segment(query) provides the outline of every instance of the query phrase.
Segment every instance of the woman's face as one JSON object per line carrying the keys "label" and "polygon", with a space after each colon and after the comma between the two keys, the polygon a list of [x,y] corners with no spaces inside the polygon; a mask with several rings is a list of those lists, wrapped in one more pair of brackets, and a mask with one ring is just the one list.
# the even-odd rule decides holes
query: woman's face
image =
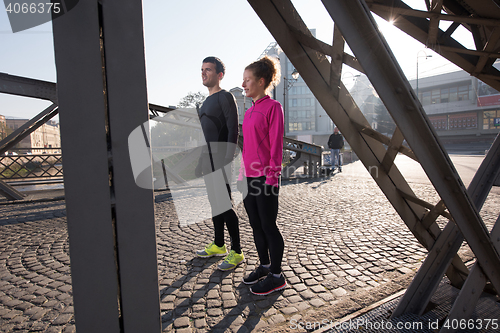
{"label": "woman's face", "polygon": [[248,98],[249,97],[253,98],[263,94],[264,93],[263,82],[264,81],[262,78],[258,80],[255,77],[252,70],[244,70],[242,87],[244,88],[245,94]]}

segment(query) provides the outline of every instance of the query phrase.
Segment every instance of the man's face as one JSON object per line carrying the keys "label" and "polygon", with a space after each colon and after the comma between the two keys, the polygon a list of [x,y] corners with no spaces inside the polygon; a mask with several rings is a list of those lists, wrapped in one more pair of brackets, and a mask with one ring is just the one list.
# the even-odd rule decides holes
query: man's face
{"label": "man's face", "polygon": [[335,134],[338,134],[339,131],[338,128],[335,128],[334,131]]}
{"label": "man's face", "polygon": [[222,73],[217,74],[216,71],[216,65],[212,63],[203,63],[201,68],[203,85],[209,88],[214,86],[218,84],[222,76]]}

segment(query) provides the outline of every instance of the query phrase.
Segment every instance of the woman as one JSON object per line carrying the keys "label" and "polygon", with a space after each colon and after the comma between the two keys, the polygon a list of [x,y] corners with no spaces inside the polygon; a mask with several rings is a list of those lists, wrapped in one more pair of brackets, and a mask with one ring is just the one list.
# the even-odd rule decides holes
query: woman
{"label": "woman", "polygon": [[269,97],[268,92],[279,83],[280,76],[279,63],[272,58],[266,56],[246,67],[244,73],[242,86],[245,91],[246,96],[252,98],[252,107],[246,111],[243,123],[243,135],[244,139],[242,156],[243,160],[240,170],[240,189],[245,175],[248,188],[248,193],[244,199],[244,204],[253,232],[256,247],[261,264],[250,274],[242,279],[244,283],[253,285],[250,289],[253,294],[264,295],[285,288],[286,284],[285,278],[281,273],[281,264],[284,248],[284,241],[276,223],[278,208],[279,178],[281,173],[284,127],[283,110],[281,104]]}

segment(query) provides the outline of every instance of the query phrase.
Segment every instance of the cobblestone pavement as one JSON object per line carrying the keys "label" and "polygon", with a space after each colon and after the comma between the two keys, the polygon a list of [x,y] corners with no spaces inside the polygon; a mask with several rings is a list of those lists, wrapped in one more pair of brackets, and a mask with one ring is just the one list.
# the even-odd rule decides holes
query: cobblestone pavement
{"label": "cobblestone pavement", "polygon": [[[243,251],[247,260],[231,272],[220,272],[215,268],[222,258],[199,259],[195,257],[194,250],[199,249],[212,240],[213,230],[211,221],[207,220],[183,226],[179,225],[172,200],[168,192],[157,192],[155,198],[162,327],[165,332],[207,332],[290,331],[292,322],[311,320],[333,320],[363,308],[406,287],[426,254],[383,195],[372,179],[353,171],[355,166],[344,166],[344,172],[328,178],[284,182],[280,195],[279,225],[285,240],[283,268],[288,284],[286,290],[266,296],[254,296],[240,280],[258,264],[250,226],[242,204],[237,205]],[[75,332],[64,200],[40,203],[0,205],[0,332]],[[496,219],[500,205],[500,191],[492,191],[481,213],[489,229]],[[437,196],[431,186],[426,184],[410,184],[418,196],[431,203],[437,202]],[[460,252],[465,261],[473,259],[465,245]]]}

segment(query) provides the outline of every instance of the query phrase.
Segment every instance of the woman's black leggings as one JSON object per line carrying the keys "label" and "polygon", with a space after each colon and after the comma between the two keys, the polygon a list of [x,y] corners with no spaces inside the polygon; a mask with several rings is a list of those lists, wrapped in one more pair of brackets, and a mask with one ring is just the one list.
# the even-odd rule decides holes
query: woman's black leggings
{"label": "woman's black leggings", "polygon": [[254,240],[260,261],[261,265],[271,264],[270,270],[273,274],[277,274],[281,273],[281,265],[284,249],[284,241],[276,223],[278,210],[278,201],[279,189],[274,186],[265,184],[266,176],[252,178],[247,178],[248,189],[248,193],[244,200],[244,205],[249,217],[250,224],[253,230]]}

